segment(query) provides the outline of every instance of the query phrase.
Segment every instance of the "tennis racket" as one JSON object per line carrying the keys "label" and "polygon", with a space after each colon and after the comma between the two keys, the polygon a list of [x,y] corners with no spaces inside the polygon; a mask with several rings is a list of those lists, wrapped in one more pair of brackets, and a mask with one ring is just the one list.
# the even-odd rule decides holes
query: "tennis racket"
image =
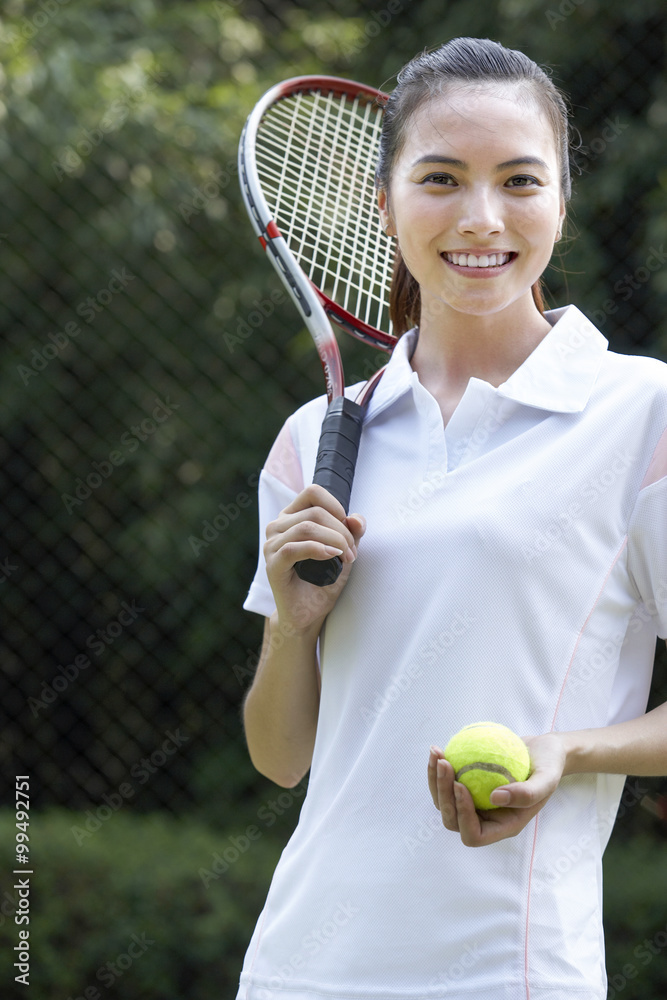
{"label": "tennis racket", "polygon": [[[389,320],[389,296],[394,257],[393,245],[382,229],[376,202],[374,175],[385,94],[363,84],[332,77],[303,76],[291,79],[273,87],[260,99],[247,120],[239,145],[239,170],[242,193],[253,228],[311,333],[323,367],[329,404],[322,426],[313,481],[327,489],[348,512],[364,412],[384,368],[371,377],[355,400],[346,398],[342,360],[331,322],[356,338],[389,353],[396,343]],[[335,582],[343,566],[340,557],[327,560],[304,560],[295,565],[300,578],[322,587]]]}

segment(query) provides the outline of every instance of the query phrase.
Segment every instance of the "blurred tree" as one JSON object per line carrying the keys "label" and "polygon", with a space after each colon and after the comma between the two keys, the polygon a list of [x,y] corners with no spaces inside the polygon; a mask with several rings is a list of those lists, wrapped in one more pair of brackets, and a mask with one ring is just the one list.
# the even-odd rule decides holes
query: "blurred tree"
{"label": "blurred tree", "polygon": [[[255,666],[261,623],[239,610],[256,560],[255,483],[260,465],[282,421],[296,405],[321,391],[320,364],[251,233],[238,193],[236,150],[243,122],[260,94],[280,78],[314,71],[350,76],[390,89],[397,70],[415,51],[461,33],[494,37],[553,67],[556,80],[572,97],[573,121],[582,137],[574,159],[581,171],[571,209],[572,240],[547,274],[552,304],[576,301],[601,327],[615,349],[665,354],[667,275],[661,237],[666,223],[664,21],[659,0],[638,3],[507,0],[483,5],[435,0],[313,2],[238,0],[187,3],[73,0],[57,9],[9,0],[0,21],[0,196],[3,293],[0,300],[4,494],[2,517],[7,576],[3,593],[10,622],[3,638],[3,701],[10,715],[4,730],[4,765],[18,759],[33,773],[38,801],[84,805],[123,780],[136,761],[160,745],[169,727],[181,724],[190,741],[143,789],[136,808],[197,802],[216,820],[228,819],[230,802],[252,811],[267,785],[250,767],[242,737],[238,706]],[[351,382],[379,357],[349,342],[343,345]],[[142,608],[123,626],[123,606]],[[80,655],[90,666],[71,666]]]}
{"label": "blurred tree", "polygon": [[[573,123],[581,136],[568,235],[547,276],[552,305],[574,301],[599,325],[616,350],[667,356],[667,259],[662,242],[667,225],[665,22],[663,0],[503,0],[479,5],[459,0],[143,0],[70,0],[66,3],[5,0],[0,18],[0,257],[2,264],[0,387],[2,482],[0,580],[6,622],[0,643],[1,762],[6,782],[19,770],[30,773],[33,804],[96,810],[124,783],[132,789],[132,811],[195,809],[199,817],[235,835],[252,822],[268,835],[261,850],[273,858],[296,821],[302,793],[282,793],[252,770],[243,740],[239,706],[255,666],[262,624],[240,609],[257,560],[255,481],[268,448],[288,413],[323,388],[317,356],[250,230],[237,188],[236,151],[243,122],[261,93],[280,79],[307,72],[349,76],[389,90],[400,66],[416,52],[457,35],[491,36],[547,65],[571,99]],[[640,864],[642,837],[660,845],[667,828],[656,813],[634,805],[667,790],[662,780],[630,786],[614,842],[610,922],[617,918],[628,885],[621,858]],[[349,382],[359,379],[379,356],[350,341],[342,343]],[[651,705],[667,698],[664,651],[658,661]],[[256,900],[262,899],[267,862],[258,868]],[[638,935],[653,925],[632,916]],[[654,962],[648,982],[655,985],[661,973]],[[628,928],[617,919],[610,940]]]}

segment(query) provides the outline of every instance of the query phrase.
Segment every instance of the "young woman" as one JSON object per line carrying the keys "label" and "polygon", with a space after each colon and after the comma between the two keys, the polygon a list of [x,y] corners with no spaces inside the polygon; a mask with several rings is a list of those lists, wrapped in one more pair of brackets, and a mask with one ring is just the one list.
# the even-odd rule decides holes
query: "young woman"
{"label": "young woman", "polygon": [[[310,484],[325,399],[314,400],[289,419],[268,458],[260,483],[261,523],[267,539],[245,607],[267,617],[264,650],[243,710],[250,756],[261,773],[289,788],[311,775],[298,826],[281,858],[241,974],[239,1000],[452,1000],[603,1000],[606,994],[601,906],[601,861],[627,775],[667,774],[667,705],[645,714],[657,636],[667,637],[667,366],[653,359],[619,356],[575,305],[545,313],[538,283],[562,231],[570,191],[567,111],[551,80],[527,57],[488,40],[457,39],[405,66],[387,107],[377,173],[378,203],[383,223],[400,248],[393,292],[393,322],[401,338],[372,400],[364,428],[349,517],[325,491]],[[487,720],[503,723],[526,738],[533,759],[530,779],[493,792],[496,809],[479,813],[439,749],[463,724]],[[319,590],[295,576],[297,560],[326,557],[341,552],[345,568],[336,585]]]}

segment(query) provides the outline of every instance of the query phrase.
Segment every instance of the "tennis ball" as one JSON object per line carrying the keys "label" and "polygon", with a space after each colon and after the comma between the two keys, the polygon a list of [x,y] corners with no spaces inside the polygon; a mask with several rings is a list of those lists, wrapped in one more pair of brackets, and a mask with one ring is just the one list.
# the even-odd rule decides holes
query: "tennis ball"
{"label": "tennis ball", "polygon": [[476,808],[485,810],[497,808],[490,800],[490,794],[495,788],[526,779],[529,775],[531,766],[528,748],[518,736],[505,726],[490,722],[481,722],[466,726],[451,738],[444,751],[444,756],[453,765],[456,780],[465,785],[470,791]]}

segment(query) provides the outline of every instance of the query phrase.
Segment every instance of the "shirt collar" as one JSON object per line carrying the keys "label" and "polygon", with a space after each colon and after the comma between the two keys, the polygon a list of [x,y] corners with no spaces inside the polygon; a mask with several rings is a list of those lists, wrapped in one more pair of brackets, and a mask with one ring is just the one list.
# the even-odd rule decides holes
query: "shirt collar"
{"label": "shirt collar", "polygon": [[[525,405],[557,412],[581,412],[588,401],[608,346],[608,341],[576,306],[570,305],[544,313],[552,328],[518,369],[496,390],[499,395]],[[381,379],[369,403],[366,421],[376,416],[407,391],[419,379],[409,363],[418,340],[418,331],[415,327],[400,337]]]}
{"label": "shirt collar", "polygon": [[546,312],[545,316],[553,327],[518,369],[497,390],[500,395],[526,405],[558,412],[581,412],[587,404],[608,346],[607,340],[579,309],[572,305]]}

